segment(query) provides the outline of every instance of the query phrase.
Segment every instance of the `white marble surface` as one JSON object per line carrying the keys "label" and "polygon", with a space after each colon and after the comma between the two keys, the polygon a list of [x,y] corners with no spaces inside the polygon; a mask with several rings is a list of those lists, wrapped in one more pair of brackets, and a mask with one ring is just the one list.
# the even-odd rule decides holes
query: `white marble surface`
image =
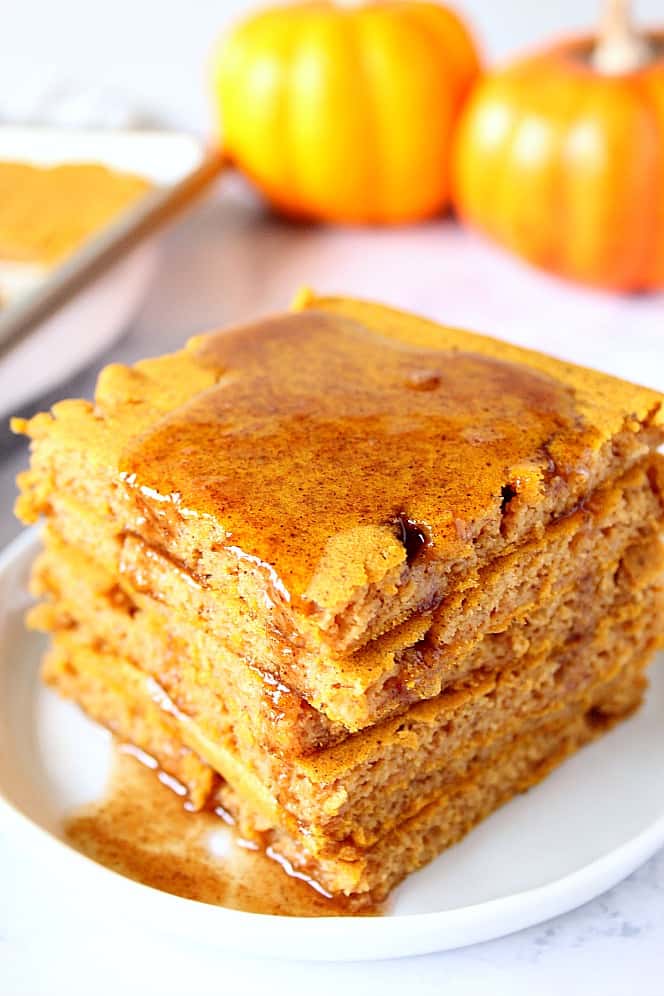
{"label": "white marble surface", "polygon": [[145,931],[124,928],[121,923],[112,931],[98,929],[91,911],[79,909],[57,869],[35,865],[33,855],[18,842],[0,837],[0,878],[2,882],[0,932],[0,991],[6,996],[60,996],[117,996],[118,992],[130,996],[201,996],[209,994],[265,996],[332,996],[367,993],[470,996],[558,996],[562,993],[609,996],[661,996],[664,943],[664,854],[659,855],[620,886],[581,909],[543,925],[497,941],[439,955],[389,962],[310,965],[303,963],[238,959],[221,948],[182,945],[153,934],[146,923]]}
{"label": "white marble surface", "polygon": [[[357,231],[288,226],[266,217],[235,182],[227,182],[164,238],[162,267],[136,322],[110,356],[124,361],[174,348],[193,332],[283,307],[303,282],[322,291],[341,291],[382,298],[454,324],[463,324],[544,349],[664,388],[664,297],[619,298],[567,286],[527,269],[447,221],[391,232]],[[660,996],[664,985],[664,854],[659,855],[613,891],[571,914],[503,940],[437,956],[399,962],[333,966],[239,960],[224,950],[187,946],[120,923],[111,933],[96,926],[93,910],[81,909],[56,867],[43,867],[20,839],[9,837],[0,825],[0,994],[211,993],[361,993],[374,986],[389,994],[409,990],[420,993],[559,994],[562,990],[616,996],[634,990],[642,996]],[[25,461],[25,452],[5,435],[0,440],[0,540],[4,543],[19,530],[10,513],[14,473]],[[62,394],[90,394],[95,377],[91,371],[62,387]]]}

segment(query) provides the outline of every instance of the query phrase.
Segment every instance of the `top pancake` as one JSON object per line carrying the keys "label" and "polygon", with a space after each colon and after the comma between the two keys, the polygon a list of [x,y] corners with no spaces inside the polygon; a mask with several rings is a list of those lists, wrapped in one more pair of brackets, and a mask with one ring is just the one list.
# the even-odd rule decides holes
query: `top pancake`
{"label": "top pancake", "polygon": [[131,367],[110,366],[100,375],[95,403],[66,402],[18,427],[37,440],[32,470],[24,477],[19,513],[28,520],[43,511],[49,486],[65,487],[106,508],[128,529],[167,552],[209,586],[238,586],[250,611],[263,613],[282,636],[323,642],[342,654],[435,603],[479,567],[575,507],[595,486],[636,461],[663,439],[662,397],[653,391],[494,340],[441,326],[370,303],[304,296],[292,313],[192,340],[183,351]]}

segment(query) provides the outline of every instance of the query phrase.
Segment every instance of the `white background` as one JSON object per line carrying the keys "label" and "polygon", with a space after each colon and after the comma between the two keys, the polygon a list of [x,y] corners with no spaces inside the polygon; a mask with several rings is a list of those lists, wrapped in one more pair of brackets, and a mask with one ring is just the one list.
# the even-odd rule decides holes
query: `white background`
{"label": "white background", "polygon": [[[664,308],[661,297],[622,299],[570,287],[528,270],[446,222],[393,233],[294,230],[265,218],[240,196],[234,199],[223,187],[164,240],[162,270],[129,334],[112,355],[125,361],[174,347],[193,331],[287,304],[298,283],[382,296],[452,322],[474,326],[521,341],[535,341],[544,348],[663,387]],[[102,932],[54,867],[47,867],[22,843],[0,830],[0,995],[18,994],[198,993],[351,994],[363,992],[473,994],[559,994],[565,990],[589,994],[659,996],[664,990],[664,854],[659,855],[622,885],[579,911],[510,938],[448,954],[395,963],[331,966],[237,960],[221,949],[192,949],[152,934],[149,923],[141,933],[120,923]],[[205,132],[209,121],[203,62],[217,33],[242,3],[94,0],[0,0],[0,98],[53,78],[110,86],[181,124]],[[462,5],[491,56],[500,58],[557,32],[591,25],[596,5],[587,1],[467,0]],[[25,459],[23,451],[2,442],[0,449],[0,537],[3,542],[19,529],[10,516],[11,477]],[[63,388],[64,393],[89,394],[94,380],[90,372]],[[644,0],[637,7],[642,18],[664,17],[664,3]]]}

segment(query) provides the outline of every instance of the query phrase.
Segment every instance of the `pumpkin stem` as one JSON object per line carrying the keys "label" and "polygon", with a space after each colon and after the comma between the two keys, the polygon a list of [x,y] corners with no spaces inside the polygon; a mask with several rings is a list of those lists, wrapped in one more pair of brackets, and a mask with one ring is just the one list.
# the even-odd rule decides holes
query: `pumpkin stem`
{"label": "pumpkin stem", "polygon": [[593,67],[604,74],[619,75],[637,70],[649,61],[653,54],[651,45],[634,27],[631,17],[631,0],[604,0],[601,20],[598,33],[598,40],[591,57]]}

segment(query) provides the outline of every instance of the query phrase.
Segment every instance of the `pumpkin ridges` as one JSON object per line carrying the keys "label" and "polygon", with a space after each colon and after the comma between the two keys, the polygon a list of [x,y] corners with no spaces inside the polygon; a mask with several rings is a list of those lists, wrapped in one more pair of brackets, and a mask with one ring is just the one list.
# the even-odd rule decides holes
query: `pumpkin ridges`
{"label": "pumpkin ridges", "polygon": [[[454,12],[437,4],[422,2],[414,6],[404,3],[403,7],[408,13],[408,19],[413,24],[419,22],[424,32],[436,35],[441,51],[446,50],[445,72],[447,83],[442,92],[439,113],[445,108],[449,116],[449,132],[444,144],[450,148],[453,144],[453,126],[461,108],[480,72],[480,60],[468,30]],[[433,206],[433,211],[450,199],[452,180],[452,153],[447,155],[442,148],[438,158],[438,169],[443,171],[441,203]],[[454,44],[449,44],[450,33],[454,36]]]}
{"label": "pumpkin ridges", "polygon": [[637,139],[632,128],[629,134],[633,155],[638,151],[638,159],[633,168],[634,176],[630,193],[626,200],[625,210],[634,221],[635,235],[635,247],[629,263],[626,286],[641,289],[644,285],[646,272],[656,244],[658,235],[657,226],[653,224],[653,215],[656,210],[657,201],[664,193],[661,182],[662,170],[662,132],[657,131],[657,118],[653,104],[642,84],[642,76],[635,76],[632,82],[634,94],[635,113],[638,117],[643,138]]}
{"label": "pumpkin ridges", "polygon": [[[467,151],[471,144],[471,134],[478,130],[478,117],[498,119],[500,141],[510,124],[510,110],[505,104],[502,93],[505,88],[503,79],[496,78],[481,83],[466,105],[459,122],[453,144],[451,186],[453,204],[458,214],[474,225],[476,206],[482,203],[484,190],[491,181],[492,175],[490,153],[493,159],[497,158],[500,143],[494,140],[491,147],[487,149],[485,141],[481,150],[481,169],[478,155],[468,156]],[[484,105],[480,107],[477,100],[478,92],[484,96]]]}
{"label": "pumpkin ridges", "polygon": [[[367,127],[373,147],[378,153],[375,161],[390,162],[390,172],[394,172],[395,166],[390,157],[390,136],[385,127],[383,82],[385,74],[384,61],[384,41],[378,34],[382,20],[382,7],[376,6],[358,8],[354,19],[355,45],[362,76],[364,99],[370,106]],[[369,202],[366,206],[366,217],[371,221],[383,217],[389,220],[392,195],[392,183],[390,174],[384,170],[376,170],[369,185]]]}
{"label": "pumpkin ridges", "polygon": [[[360,108],[353,102],[342,119],[330,128],[331,116],[327,108],[335,108],[347,97],[343,81],[344,64],[340,58],[340,52],[348,63],[347,72],[352,62],[345,45],[346,27],[344,23],[346,11],[340,10],[328,3],[312,3],[294,8],[300,18],[299,30],[293,32],[287,114],[288,125],[284,128],[292,170],[292,183],[288,191],[297,190],[297,216],[307,219],[317,217],[324,221],[346,212],[348,202],[353,203],[364,191],[368,175],[366,164],[360,169],[359,161],[364,160],[362,140],[364,124],[360,117]],[[349,147],[358,149],[354,172],[345,168]],[[323,122],[328,126],[323,133]]]}
{"label": "pumpkin ridges", "polygon": [[427,29],[436,33],[441,49],[445,49],[449,67],[448,76],[457,90],[458,107],[468,94],[472,85],[479,75],[481,68],[479,56],[467,28],[453,11],[438,4],[421,2],[414,6],[402,5],[408,8],[410,20],[419,20]]}
{"label": "pumpkin ridges", "polygon": [[[257,183],[265,188],[271,200],[288,210],[288,192],[291,188],[291,179],[287,157],[283,156],[284,130],[284,118],[283,109],[286,98],[288,60],[290,37],[272,11],[265,11],[253,23],[249,39],[242,25],[229,40],[232,53],[237,62],[234,72],[226,78],[225,102],[227,126],[227,145],[236,163]],[[242,137],[248,133],[261,134],[261,149],[254,142],[247,143]],[[273,82],[271,87],[264,86],[260,79],[261,73],[266,79],[269,70]],[[267,94],[259,100],[257,91],[265,89]],[[251,93],[251,100],[242,100],[241,95]]]}
{"label": "pumpkin ridges", "polygon": [[[597,133],[594,93],[584,92],[584,98],[576,107],[568,122],[561,150],[561,189],[565,206],[564,229],[561,233],[561,252],[558,262],[558,270],[563,276],[574,272],[582,280],[593,284],[595,277],[591,262],[596,240],[595,230],[598,224],[604,224],[605,220],[596,214],[601,208],[598,197],[593,196],[597,190],[598,180],[597,173],[603,174],[602,167],[595,169],[590,160],[593,147],[597,156],[599,146],[594,137]],[[603,158],[603,150],[599,153]]]}
{"label": "pumpkin ridges", "polygon": [[[498,77],[481,84],[462,118],[456,140],[453,161],[453,198],[459,214],[472,225],[483,228],[493,238],[500,239],[502,235],[499,213],[496,208],[497,200],[497,190],[504,181],[508,164],[505,155],[505,150],[518,123],[518,116],[510,100],[515,81],[507,76]],[[482,133],[482,147],[476,149],[469,136],[476,133]],[[488,203],[491,209],[483,216],[483,224],[479,225],[483,205]],[[472,143],[473,155],[468,155],[466,150]],[[482,100],[475,99],[481,94]]]}
{"label": "pumpkin ridges", "polygon": [[[300,205],[292,199],[291,193],[297,174],[297,159],[293,146],[290,111],[293,85],[293,65],[292,61],[297,36],[295,32],[288,33],[285,26],[280,25],[281,40],[280,49],[281,85],[279,92],[276,96],[276,106],[274,126],[275,134],[274,145],[271,151],[273,162],[280,163],[280,177],[278,187],[272,199],[282,210],[294,217],[301,217]],[[260,165],[261,150],[254,154],[254,160]]]}
{"label": "pumpkin ridges", "polygon": [[380,46],[373,32],[375,31],[374,20],[370,15],[375,8],[361,8],[357,10],[352,20],[353,26],[353,42],[360,71],[363,90],[366,128],[364,149],[380,150],[373,158],[374,169],[369,168],[364,196],[366,207],[366,215],[371,221],[381,217],[381,207],[390,200],[389,177],[375,166],[379,160],[389,161],[389,157],[385,154],[386,145],[384,123],[380,118],[382,103],[382,74],[377,74],[371,56],[379,51]]}
{"label": "pumpkin ridges", "polygon": [[[445,159],[441,150],[436,157],[435,168],[426,179],[426,186],[434,184],[443,190],[423,204],[420,186],[416,179],[411,184],[409,198],[401,189],[398,205],[395,197],[399,187],[398,179],[390,180],[391,175],[397,172],[399,156],[386,157],[389,168],[381,178],[377,178],[365,168],[363,177],[354,196],[341,196],[337,186],[334,206],[330,216],[330,209],[321,207],[320,196],[312,198],[310,186],[301,174],[297,181],[303,203],[309,207],[306,213],[353,222],[365,220],[395,222],[402,221],[405,215],[409,221],[426,216],[441,206],[445,195],[440,163]],[[384,56],[385,67],[373,85],[383,104],[387,104],[387,95],[392,79],[389,70],[390,57],[384,50],[389,46],[392,50],[392,66],[397,53],[403,57],[414,48],[413,61],[418,67],[418,73],[413,76],[411,87],[416,93],[415,104],[419,103],[423,67],[428,61],[434,66],[429,39],[421,35],[416,42],[411,25],[407,34],[394,22],[398,15],[389,5],[348,10],[348,21],[343,30],[359,30],[357,24],[371,17],[371,39],[375,65]],[[355,141],[344,141],[335,122],[336,134],[331,136],[326,148],[328,159],[330,149],[338,138],[340,145],[352,145],[355,156],[364,156],[365,151],[371,148],[371,138],[381,141],[376,125],[367,123],[360,127]],[[394,119],[404,115],[392,105],[386,114],[385,127],[393,126]],[[428,125],[419,169],[425,162],[425,151],[431,152],[431,127]],[[307,140],[306,147],[299,146],[298,158],[305,159],[315,144]],[[381,190],[391,186],[396,188],[394,194],[383,203],[380,199]],[[412,162],[413,128],[412,122],[408,138],[409,155]],[[396,97],[405,90],[403,82],[396,80]],[[339,175],[342,166],[338,163],[330,172]],[[319,188],[326,191],[329,200],[329,180]],[[403,17],[410,17],[404,4]],[[434,102],[440,108],[441,96]],[[408,106],[407,111],[412,114],[413,108]],[[346,55],[351,51],[347,43]],[[359,210],[353,207],[359,201]],[[354,173],[358,173],[356,160]],[[363,100],[358,106],[366,106]]]}
{"label": "pumpkin ridges", "polygon": [[[444,164],[451,137],[452,115],[450,88],[442,74],[436,46],[432,44],[430,33],[412,15],[412,8],[403,7],[366,7],[360,18],[366,32],[365,58],[376,103],[376,131],[383,153],[382,159],[388,166],[380,180],[385,196],[381,212],[387,221],[396,222],[424,217],[440,209],[447,198],[448,185]],[[418,70],[404,79],[396,79],[391,69],[398,58],[416,65]],[[408,133],[394,127],[394,120],[411,118]]]}
{"label": "pumpkin ridges", "polygon": [[[470,38],[456,20],[439,15],[426,31],[418,3],[385,1],[365,7],[342,9],[325,2],[282,8],[249,18],[236,29],[219,59],[229,59],[230,67],[216,75],[221,107],[227,119],[227,151],[244,171],[256,180],[273,203],[293,216],[352,222],[405,222],[427,217],[443,205],[447,190],[446,173],[452,118],[476,62]],[[256,37],[256,59],[263,60],[272,29],[274,33],[274,94],[260,95],[262,70],[252,71],[252,39]],[[452,44],[460,46],[458,57],[446,58]],[[318,72],[310,68],[317,61]]]}
{"label": "pumpkin ridges", "polygon": [[[635,280],[635,262],[643,258],[646,219],[636,205],[644,205],[639,188],[643,171],[639,163],[642,136],[642,112],[633,93],[615,85],[614,78],[595,78],[586,84],[586,99],[571,127],[567,142],[568,166],[565,175],[568,201],[567,214],[569,231],[574,233],[574,238],[567,237],[564,273],[575,273],[593,285],[604,281],[617,288],[628,288]],[[594,164],[590,155],[594,141],[596,157]],[[625,150],[625,134],[631,137]]]}
{"label": "pumpkin ridges", "polygon": [[[488,231],[493,231],[502,239],[510,240],[510,235],[507,226],[507,213],[509,209],[510,195],[513,179],[511,173],[512,165],[504,150],[513,148],[514,139],[520,127],[522,117],[521,108],[512,108],[509,116],[504,123],[505,133],[503,149],[498,148],[498,153],[494,160],[493,169],[486,159],[478,164],[479,168],[485,170],[487,175],[487,192],[491,200],[492,209],[489,215],[490,221]],[[511,86],[516,85],[511,80]]]}
{"label": "pumpkin ridges", "polygon": [[[331,9],[319,17],[307,18],[300,28],[291,62],[292,87],[289,110],[290,150],[295,166],[292,188],[298,191],[298,200],[305,215],[326,218],[345,215],[371,183],[364,140],[365,122],[362,107],[358,101],[347,102],[344,81],[356,59],[348,44],[349,25]],[[353,171],[347,168],[348,148],[356,149]]]}
{"label": "pumpkin ridges", "polygon": [[481,72],[481,63],[479,54],[470,32],[464,23],[451,9],[441,7],[436,3],[431,8],[441,23],[441,42],[444,37],[442,30],[444,25],[445,32],[454,31],[456,35],[456,45],[451,47],[453,57],[458,56],[457,68],[458,68],[460,84],[459,91],[460,102],[466,99],[474,83]]}
{"label": "pumpkin ridges", "polygon": [[[567,121],[574,107],[574,87],[562,85],[552,79],[545,64],[537,64],[537,76],[531,79],[526,102],[520,109],[509,143],[504,178],[504,194],[496,202],[496,209],[500,214],[500,239],[517,250],[521,247],[524,255],[532,264],[544,267],[560,265],[564,235],[561,225],[542,224],[540,205],[547,202],[552,219],[564,217],[564,186],[561,182],[561,160]],[[553,104],[557,113],[550,113]]]}
{"label": "pumpkin ridges", "polygon": [[[521,109],[516,98],[522,87],[522,75],[529,71],[528,65],[517,66],[480,82],[469,102],[470,108],[479,108],[471,116],[471,131],[482,134],[481,156],[472,155],[466,156],[466,166],[474,172],[481,182],[476,184],[475,209],[488,202],[492,209],[489,213],[496,232],[500,229],[495,197],[496,177],[504,171],[508,165],[506,151],[510,148],[513,134],[518,126]],[[490,113],[491,123],[483,116],[487,107]],[[464,126],[465,114],[463,117],[460,131]],[[479,118],[478,112],[484,119]]]}
{"label": "pumpkin ridges", "polygon": [[[583,60],[591,42],[577,39],[513,65],[479,84],[460,120],[454,158],[454,202],[461,217],[531,262],[594,285],[629,290],[664,286],[664,58],[625,76],[600,76]],[[533,128],[534,109],[540,99],[549,125],[542,132],[536,155],[541,164],[520,162],[520,146]],[[500,101],[505,105],[499,140],[491,144],[484,115],[495,113]],[[577,104],[567,120],[566,106],[575,92]],[[560,148],[555,148],[554,132],[562,136]],[[543,93],[548,89],[552,93],[548,108]]]}
{"label": "pumpkin ridges", "polygon": [[[541,115],[541,107],[537,107],[537,97],[540,104],[543,96],[546,100],[546,90],[542,91],[539,79],[542,74],[540,65],[535,61],[528,68],[528,72],[537,82],[532,85],[524,100],[516,101],[512,97],[521,92],[523,86],[520,72],[508,73],[510,91],[506,96],[512,111],[511,126],[503,141],[503,150],[498,171],[494,174],[493,188],[491,192],[491,228],[493,235],[508,247],[522,245],[525,258],[532,259],[534,250],[531,241],[531,226],[528,219],[528,205],[526,193],[529,184],[534,178],[534,173],[519,152],[528,129]],[[538,226],[540,238],[547,234],[542,226]]]}
{"label": "pumpkin ridges", "polygon": [[557,101],[556,132],[555,152],[552,164],[553,184],[553,193],[550,205],[550,214],[553,224],[548,227],[548,241],[546,255],[538,263],[544,267],[562,271],[565,266],[565,257],[566,245],[570,235],[566,221],[568,216],[567,193],[565,182],[565,165],[564,160],[566,139],[569,132],[570,122],[576,107],[576,85],[571,79],[557,89],[559,93],[551,98]]}
{"label": "pumpkin ridges", "polygon": [[[631,82],[630,94],[631,104],[630,114],[631,122],[627,131],[617,136],[616,144],[624,156],[623,167],[620,173],[623,189],[621,196],[621,224],[629,234],[629,246],[625,241],[622,261],[616,279],[616,287],[641,289],[643,274],[652,240],[651,218],[652,214],[652,179],[658,156],[655,139],[652,129],[652,115],[635,78]],[[627,151],[625,147],[625,135],[629,135]]]}
{"label": "pumpkin ridges", "polygon": [[664,87],[654,72],[645,72],[639,82],[652,117],[652,133],[658,137],[656,154],[657,158],[657,167],[653,177],[653,189],[649,200],[653,218],[651,237],[646,256],[643,281],[644,287],[664,286]]}

